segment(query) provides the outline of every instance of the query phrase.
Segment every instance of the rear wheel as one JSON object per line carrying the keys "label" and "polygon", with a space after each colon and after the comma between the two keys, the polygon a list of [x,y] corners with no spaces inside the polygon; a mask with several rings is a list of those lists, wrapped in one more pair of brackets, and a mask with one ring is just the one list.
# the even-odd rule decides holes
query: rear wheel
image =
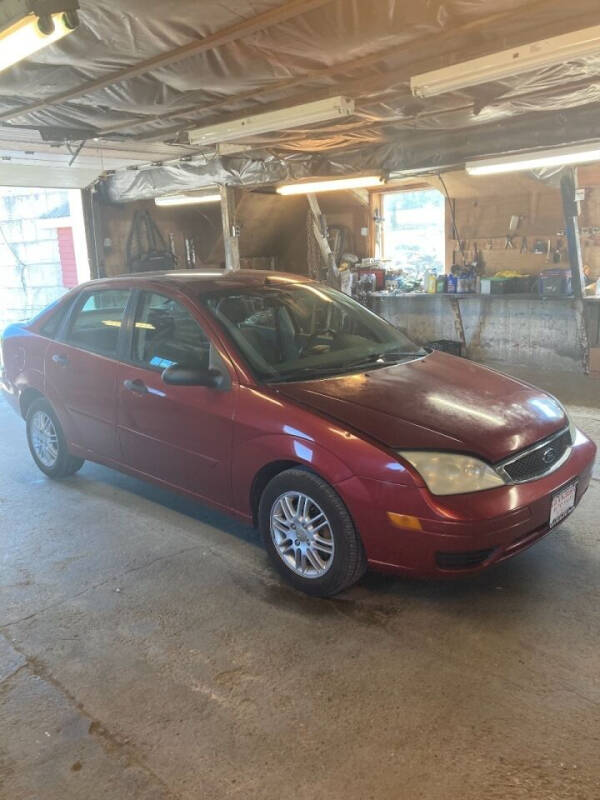
{"label": "rear wheel", "polygon": [[263,492],[259,507],[259,523],[265,546],[273,564],[283,577],[296,588],[308,594],[324,597],[334,595],[356,582],[366,570],[366,560],[362,544],[347,509],[339,496],[329,484],[315,474],[301,468],[294,468],[281,473],[271,480]]}
{"label": "rear wheel", "polygon": [[78,471],[84,463],[83,459],[74,456],[69,453],[61,426],[50,404],[45,399],[41,398],[32,403],[27,412],[26,419],[27,437],[30,450],[33,458],[39,468],[49,477],[58,479],[71,475]]}

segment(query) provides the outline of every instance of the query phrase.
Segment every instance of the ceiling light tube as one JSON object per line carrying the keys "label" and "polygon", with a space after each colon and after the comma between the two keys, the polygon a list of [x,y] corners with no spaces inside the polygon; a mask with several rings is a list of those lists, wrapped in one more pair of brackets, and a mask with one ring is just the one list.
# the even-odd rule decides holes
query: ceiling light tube
{"label": "ceiling light tube", "polygon": [[371,175],[348,178],[324,180],[285,184],[277,187],[276,192],[282,195],[298,195],[363,188],[369,188],[382,185],[384,181],[380,175]]}
{"label": "ceiling light tube", "polygon": [[533,70],[556,65],[592,54],[600,53],[600,24],[588,28],[533,42],[447,67],[413,76],[410,81],[411,91],[414,96],[426,98],[502,79]]}
{"label": "ceiling light tube", "polygon": [[155,198],[155,202],[156,206],[163,207],[189,205],[203,204],[220,202],[221,198],[220,194],[190,195],[181,194],[177,195],[169,195]]}
{"label": "ceiling light tube", "polygon": [[580,164],[600,160],[600,141],[588,144],[550,149],[524,153],[512,156],[506,156],[469,162],[465,166],[467,173],[474,176],[491,175],[509,172]]}
{"label": "ceiling light tube", "polygon": [[43,11],[36,11],[36,6],[43,8],[41,4],[21,2],[0,4],[0,72],[10,67],[64,37],[77,28],[78,24],[77,10],[78,4],[72,0],[64,0],[64,2],[50,3],[44,4]]}
{"label": "ceiling light tube", "polygon": [[264,113],[197,129],[188,132],[189,145],[203,146],[238,140],[248,136],[257,135],[332,120],[349,116],[354,113],[354,104],[353,100],[340,96],[329,98],[283,109]]}

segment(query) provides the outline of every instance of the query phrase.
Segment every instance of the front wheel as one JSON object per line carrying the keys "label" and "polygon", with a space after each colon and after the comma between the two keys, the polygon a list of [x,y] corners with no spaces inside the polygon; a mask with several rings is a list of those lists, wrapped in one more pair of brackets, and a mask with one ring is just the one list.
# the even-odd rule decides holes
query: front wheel
{"label": "front wheel", "polygon": [[30,450],[33,458],[40,470],[50,477],[58,479],[72,475],[80,469],[85,460],[74,456],[69,453],[61,426],[50,404],[45,399],[41,398],[32,403],[27,413],[26,420],[27,437]]}
{"label": "front wheel", "polygon": [[339,496],[331,486],[320,477],[302,468],[292,468],[274,477],[263,491],[259,507],[259,523],[264,543],[273,565],[291,585],[307,594],[324,597],[339,593],[357,581],[366,570],[366,559],[362,543],[347,509]]}

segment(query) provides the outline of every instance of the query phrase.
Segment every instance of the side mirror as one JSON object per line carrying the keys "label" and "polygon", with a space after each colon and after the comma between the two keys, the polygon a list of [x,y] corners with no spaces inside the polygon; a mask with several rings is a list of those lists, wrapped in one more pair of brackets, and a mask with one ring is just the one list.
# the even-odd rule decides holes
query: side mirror
{"label": "side mirror", "polygon": [[224,382],[224,376],[219,370],[200,367],[189,367],[177,364],[173,364],[164,370],[162,374],[162,379],[165,384],[183,386],[201,386],[211,388],[221,388]]}

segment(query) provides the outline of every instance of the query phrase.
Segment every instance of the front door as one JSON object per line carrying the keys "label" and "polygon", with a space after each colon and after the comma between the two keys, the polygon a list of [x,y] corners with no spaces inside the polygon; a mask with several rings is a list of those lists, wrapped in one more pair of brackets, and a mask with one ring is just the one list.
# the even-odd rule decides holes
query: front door
{"label": "front door", "polygon": [[[132,345],[127,364],[121,365],[118,389],[118,433],[125,464],[145,474],[161,479],[173,486],[192,491],[220,505],[228,506],[231,502],[230,468],[234,406],[237,384],[232,381],[233,375],[197,320],[193,311],[168,295],[141,291],[133,322]],[[162,370],[175,363],[187,366],[219,368],[227,377],[224,387],[219,389],[196,386],[176,386],[164,384],[161,377]]]}
{"label": "front door", "polygon": [[58,415],[68,441],[83,457],[87,452],[103,459],[120,460],[116,432],[116,391],[119,366],[117,359],[122,325],[129,296],[129,290],[104,289],[87,292],[78,300],[67,329],[61,340],[51,342],[46,351],[45,366],[46,394]]}

